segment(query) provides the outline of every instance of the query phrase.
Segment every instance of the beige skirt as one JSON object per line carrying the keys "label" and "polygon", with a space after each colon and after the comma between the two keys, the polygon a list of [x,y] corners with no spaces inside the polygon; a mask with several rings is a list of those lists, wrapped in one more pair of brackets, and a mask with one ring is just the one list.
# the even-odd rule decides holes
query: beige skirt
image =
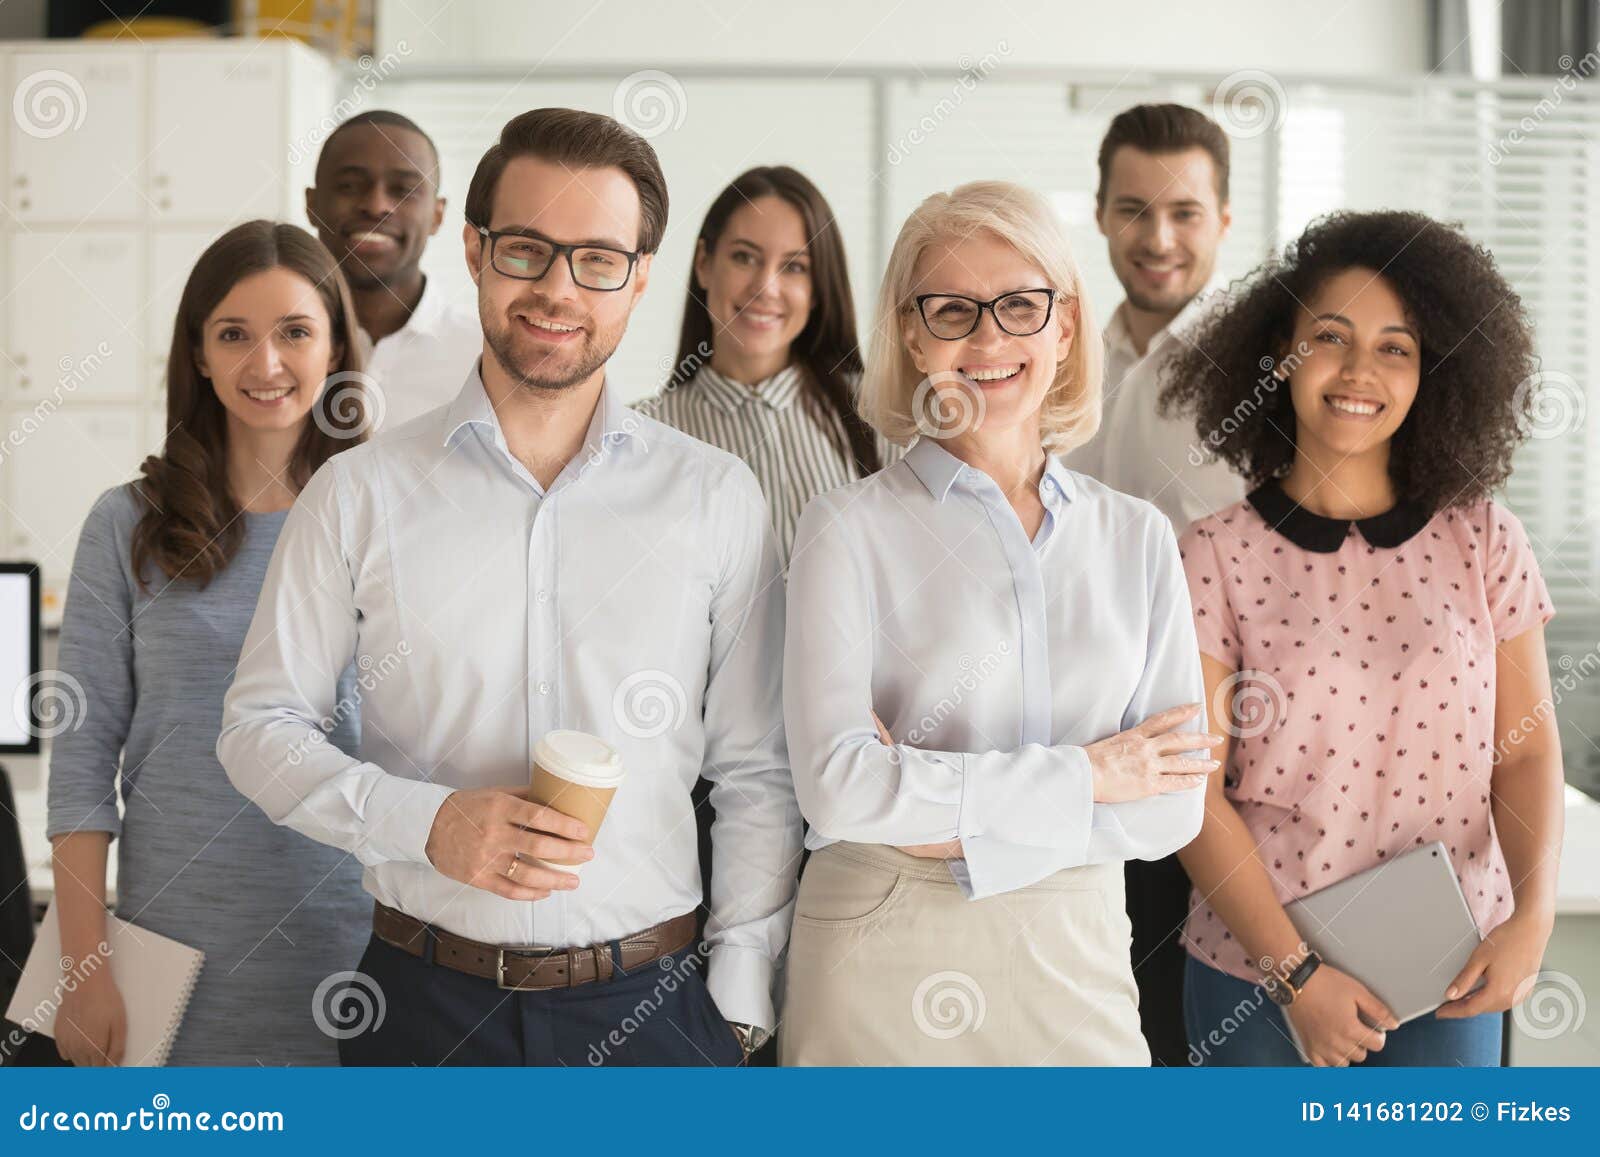
{"label": "beige skirt", "polygon": [[888,846],[836,843],[812,854],[801,882],[788,957],[779,1049],[783,1065],[1149,1065],[1151,1056],[1139,1029],[1138,994],[1130,965],[1131,927],[1126,913],[1121,862],[1067,869],[1029,887],[978,901],[966,900],[943,862],[915,857]]}

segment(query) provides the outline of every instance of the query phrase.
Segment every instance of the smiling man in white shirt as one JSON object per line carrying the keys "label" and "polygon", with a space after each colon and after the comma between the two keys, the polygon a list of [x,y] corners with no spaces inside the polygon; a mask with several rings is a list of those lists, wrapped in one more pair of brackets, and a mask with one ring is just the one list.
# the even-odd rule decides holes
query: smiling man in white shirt
{"label": "smiling man in white shirt", "polygon": [[[218,752],[232,782],[276,821],[356,855],[376,901],[374,932],[353,984],[376,986],[387,1013],[339,1042],[345,1064],[738,1064],[774,1025],[772,977],[789,932],[801,834],[781,722],[783,591],[773,533],[757,480],[740,460],[623,407],[604,372],[646,283],[666,222],[666,186],[651,146],[609,117],[544,108],[514,118],[480,164],[467,199],[466,257],[478,286],[484,353],[452,403],[337,456],[312,478],[285,522],[227,702]],[[525,798],[534,744],[556,728],[591,732],[619,749],[627,772],[598,833]],[[693,966],[696,907],[702,900],[691,789],[704,774],[717,809],[704,982]],[[362,759],[321,742],[321,721],[352,709],[335,701],[338,675],[354,660],[362,673]],[[540,859],[583,859],[578,877],[542,865]]]}
{"label": "smiling man in white shirt", "polygon": [[396,426],[451,400],[481,348],[482,334],[476,311],[467,302],[453,300],[420,270],[425,247],[445,221],[446,199],[439,195],[439,159],[433,140],[410,119],[389,110],[373,110],[350,117],[331,133],[319,153],[315,184],[305,191],[306,213],[322,242],[336,258],[351,290],[365,348],[369,399],[368,410],[375,428]]}
{"label": "smiling man in white shirt", "polygon": [[[1229,141],[1220,126],[1196,110],[1176,104],[1150,104],[1127,109],[1115,116],[1100,147],[1096,214],[1113,269],[1126,293],[1105,329],[1104,412],[1096,437],[1067,456],[1067,465],[1116,489],[1154,503],[1181,534],[1192,520],[1243,499],[1244,485],[1224,464],[1206,454],[1192,421],[1159,415],[1157,405],[1163,366],[1222,287],[1215,272],[1218,250],[1232,222],[1228,191]],[[1189,880],[1175,855],[1154,861],[1128,860],[1125,881],[1142,1026],[1155,1065],[1188,1063],[1182,1011],[1183,950],[1176,937],[1188,912]]]}
{"label": "smiling man in white shirt", "polygon": [[1229,145],[1222,128],[1198,111],[1175,104],[1134,106],[1115,117],[1100,147],[1096,215],[1113,269],[1126,294],[1104,330],[1106,346],[1104,413],[1098,434],[1068,457],[1066,464],[1117,489],[1155,503],[1180,534],[1192,520],[1242,499],[1242,484],[1224,465],[1201,454],[1200,440],[1191,421],[1161,417],[1157,411],[1160,375],[1168,356],[1223,287],[1216,273],[1217,252],[1231,225],[1228,185]]}

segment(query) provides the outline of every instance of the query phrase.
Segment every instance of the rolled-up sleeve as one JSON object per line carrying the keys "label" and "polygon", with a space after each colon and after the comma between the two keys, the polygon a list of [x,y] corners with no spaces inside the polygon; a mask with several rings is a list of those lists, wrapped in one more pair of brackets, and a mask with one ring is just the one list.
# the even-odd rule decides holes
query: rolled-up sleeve
{"label": "rolled-up sleeve", "polygon": [[351,757],[328,742],[319,721],[347,713],[338,709],[339,681],[358,647],[358,618],[353,577],[344,537],[337,458],[324,465],[309,482],[286,517],[270,563],[234,681],[226,698],[217,754],[233,785],[275,821],[318,841],[348,851],[367,866],[393,860],[427,865],[426,843],[437,810],[452,787],[391,774],[375,764]]}
{"label": "rolled-up sleeve", "polygon": [[708,497],[724,508],[715,523],[722,532],[722,576],[711,605],[711,648],[704,705],[705,759],[702,771],[711,784],[713,863],[707,937],[710,948],[707,984],[724,1018],[770,1029],[777,1023],[771,994],[776,966],[787,941],[792,917],[803,831],[790,772],[783,722],[781,657],[784,643],[784,587],[768,509],[755,478],[741,464]]}
{"label": "rolled-up sleeve", "polygon": [[116,837],[122,829],[117,804],[119,770],[135,707],[134,639],[132,621],[131,532],[138,515],[130,491],[121,487],[103,494],[91,510],[80,533],[68,587],[58,655],[59,682],[39,693],[59,696],[56,705],[77,715],[52,741],[49,760],[47,838],[78,831],[105,831]]}
{"label": "rolled-up sleeve", "polygon": [[796,789],[802,811],[819,834],[829,839],[906,846],[962,839],[966,862],[952,862],[952,874],[970,899],[1025,886],[1062,867],[1084,863],[1089,855],[1093,814],[1092,771],[1080,746],[1027,744],[1011,751],[955,752],[881,743],[872,719],[875,616],[872,593],[851,528],[828,494],[812,501],[800,519],[789,575],[787,640],[784,667],[784,708]]}

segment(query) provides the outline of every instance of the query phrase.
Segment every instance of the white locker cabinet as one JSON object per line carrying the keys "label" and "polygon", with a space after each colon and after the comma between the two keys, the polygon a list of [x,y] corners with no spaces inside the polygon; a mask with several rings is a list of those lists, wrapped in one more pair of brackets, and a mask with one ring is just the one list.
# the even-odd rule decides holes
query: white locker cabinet
{"label": "white locker cabinet", "polygon": [[145,54],[130,47],[97,52],[18,52],[11,55],[8,87],[13,96],[6,202],[20,222],[130,221],[143,215],[143,71]]}
{"label": "white locker cabinet", "polygon": [[0,43],[0,70],[16,100],[11,124],[0,140],[0,248],[0,435],[28,427],[20,445],[0,444],[0,557],[40,560],[47,594],[62,595],[82,518],[99,492],[135,476],[143,456],[159,447],[165,430],[165,365],[182,288],[199,253],[232,224],[259,216],[306,226],[302,196],[335,110],[335,65],[297,41],[206,38],[148,44],[64,41]]}
{"label": "white locker cabinet", "polygon": [[6,555],[40,562],[46,589],[64,591],[81,525],[96,497],[110,487],[135,477],[149,443],[140,407],[73,403],[48,412],[13,408],[7,413],[0,474],[5,484],[5,501],[13,516]]}
{"label": "white locker cabinet", "polygon": [[146,312],[146,358],[149,395],[160,406],[164,406],[164,379],[178,309],[185,284],[196,260],[212,242],[227,230],[225,225],[206,229],[161,230],[152,234],[150,240],[149,292]]}
{"label": "white locker cabinet", "polygon": [[[9,248],[7,313],[13,401],[36,401],[61,388],[63,399],[89,400],[136,397],[140,391],[143,356],[143,237],[135,231],[83,229],[74,231],[39,231],[12,235]],[[71,378],[72,387],[59,387],[63,374]],[[85,362],[103,349],[108,351],[92,362]]]}
{"label": "white locker cabinet", "polygon": [[210,219],[225,221],[284,215],[289,154],[285,57],[258,45],[254,52],[235,47],[206,50],[156,50],[152,63],[150,102],[151,123],[150,188],[152,208],[157,220]]}

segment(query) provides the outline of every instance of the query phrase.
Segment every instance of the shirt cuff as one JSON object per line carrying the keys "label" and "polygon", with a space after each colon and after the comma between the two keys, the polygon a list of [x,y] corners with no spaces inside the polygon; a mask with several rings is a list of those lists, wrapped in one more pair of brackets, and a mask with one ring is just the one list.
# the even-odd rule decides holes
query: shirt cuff
{"label": "shirt cuff", "polygon": [[423,780],[413,780],[383,772],[372,787],[362,810],[364,822],[361,842],[356,851],[357,858],[364,864],[370,865],[387,861],[399,861],[427,865],[431,863],[426,855],[426,845],[436,815],[444,800],[457,789],[450,786]]}
{"label": "shirt cuff", "polygon": [[749,1024],[769,1032],[776,1027],[776,1019],[772,997],[774,962],[758,949],[723,943],[713,946],[710,950],[706,983],[719,1012],[727,1021]]}
{"label": "shirt cuff", "polygon": [[1038,849],[1048,849],[1065,856],[1064,867],[1085,862],[1093,819],[1093,773],[1083,748],[1063,745],[1043,749],[1047,763],[1025,769],[1015,768],[1010,754],[997,761],[988,756],[963,755],[961,800],[958,833],[964,844],[968,837],[986,837],[994,841]]}
{"label": "shirt cuff", "polygon": [[964,859],[949,861],[950,873],[967,900],[978,900],[1024,888],[1072,865],[1069,854],[1060,849],[1030,847],[975,837],[963,840]]}

